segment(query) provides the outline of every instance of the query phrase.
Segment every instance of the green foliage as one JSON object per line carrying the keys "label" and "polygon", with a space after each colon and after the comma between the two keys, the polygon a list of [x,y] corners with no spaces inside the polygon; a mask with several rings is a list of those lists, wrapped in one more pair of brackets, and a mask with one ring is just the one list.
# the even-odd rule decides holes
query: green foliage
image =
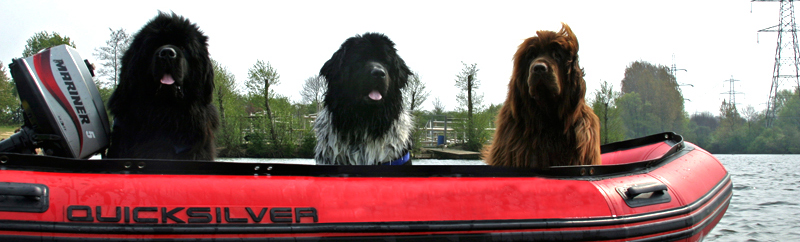
{"label": "green foliage", "polygon": [[622,110],[616,106],[616,100],[620,97],[620,93],[613,90],[613,86],[606,81],[601,84],[601,89],[595,92],[595,96],[591,103],[591,106],[594,112],[598,117],[600,121],[601,144],[605,144],[620,141],[625,138],[625,129],[621,114]]}
{"label": "green foliage", "polygon": [[789,95],[790,97],[786,100],[784,105],[779,109],[778,118],[778,125],[784,127],[793,127],[795,128],[800,127],[800,87],[798,87],[793,94]]}
{"label": "green foliage", "polygon": [[623,107],[623,120],[629,128],[628,138],[639,137],[655,133],[667,131],[679,132],[685,131],[688,119],[684,111],[683,97],[674,76],[670,72],[668,67],[662,65],[656,66],[646,62],[636,61],[626,68],[622,86],[623,96],[634,93],[638,94],[638,100],[632,97],[624,102],[618,102],[618,106]]}
{"label": "green foliage", "polygon": [[774,126],[767,129],[758,136],[751,144],[747,151],[750,153],[761,154],[796,154],[800,153],[800,141],[800,134],[796,127],[790,127]]}
{"label": "green foliage", "polygon": [[0,125],[18,126],[22,124],[22,120],[20,110],[20,102],[16,90],[15,85],[8,75],[4,64],[0,60]]}
{"label": "green foliage", "polygon": [[70,38],[66,36],[62,36],[55,32],[49,33],[46,31],[35,33],[35,34],[26,41],[27,43],[22,53],[22,57],[26,57],[31,56],[43,49],[64,44],[66,44],[74,48],[77,48],[74,43]]}
{"label": "green foliage", "polygon": [[[257,78],[267,77],[261,80],[266,82],[270,85],[276,85],[278,76],[273,68],[262,62],[251,69],[251,77],[249,81],[248,93],[243,94],[237,91],[238,87],[234,76],[228,69],[214,60],[215,89],[212,103],[218,108],[221,123],[221,127],[217,134],[217,145],[220,149],[219,157],[254,157],[267,158],[300,157],[309,158],[313,157],[316,140],[312,129],[313,125],[305,114],[314,113],[314,107],[306,104],[296,104],[291,102],[288,97],[273,93],[269,93],[266,88],[253,91],[254,85],[258,86]],[[271,107],[271,112],[266,111],[266,107]]]}
{"label": "green foliage", "polygon": [[[271,142],[275,145],[276,149],[274,150],[282,150],[277,148],[288,144],[280,144],[281,141],[278,136],[276,129],[277,129],[270,104],[274,94],[270,93],[270,87],[280,83],[280,76],[274,68],[269,63],[265,63],[261,60],[257,60],[257,63],[248,70],[248,79],[245,84],[247,88],[249,96],[254,99],[259,99],[263,100],[264,110],[267,116],[267,121],[270,125],[268,129],[271,135]],[[277,156],[282,156],[282,154],[278,152]]]}
{"label": "green foliage", "polygon": [[236,157],[244,155],[242,148],[243,137],[242,131],[245,126],[240,117],[244,117],[245,113],[243,107],[245,103],[243,97],[236,92],[237,87],[234,75],[225,67],[212,59],[214,70],[214,79],[215,89],[213,93],[212,103],[217,107],[220,119],[220,128],[217,134],[217,147],[221,148],[219,156]]}
{"label": "green foliage", "polygon": [[691,116],[688,130],[690,130],[683,135],[685,139],[698,145],[705,148],[711,147],[712,140],[712,135],[715,130],[719,127],[719,119],[709,112],[702,112],[704,113],[695,114]]}
{"label": "green foliage", "polygon": [[414,122],[414,127],[412,131],[411,137],[412,143],[412,150],[410,151],[412,155],[417,155],[421,153],[423,144],[421,143],[424,139],[427,121],[430,120],[430,115],[423,111],[412,111],[412,114]]}
{"label": "green foliage", "polygon": [[622,119],[627,131],[626,138],[631,138],[642,137],[659,132],[653,127],[653,120],[658,118],[652,113],[647,112],[645,111],[652,108],[651,103],[644,101],[639,93],[634,92],[624,94],[615,101],[620,111]]}
{"label": "green foliage", "polygon": [[[785,147],[782,153],[787,153],[796,154],[800,153],[800,86],[794,90],[784,102],[778,113],[776,126],[776,130],[780,131],[778,135],[779,135],[778,143]],[[791,92],[786,91],[787,94]]]}
{"label": "green foliage", "polygon": [[[501,103],[497,104],[490,104],[490,106],[483,112],[487,113],[485,115],[489,118],[488,122],[491,128],[494,128],[495,126],[497,116],[503,106],[504,103]],[[490,137],[493,137],[493,132],[491,132]]]}
{"label": "green foliage", "polygon": [[272,152],[273,148],[268,146],[269,145],[267,135],[261,132],[252,132],[254,133],[249,133],[243,138],[247,141],[246,150],[249,157],[265,158],[274,156]]}
{"label": "green foliage", "polygon": [[481,150],[482,146],[489,138],[487,132],[483,129],[488,127],[488,118],[484,117],[478,117],[476,114],[481,112],[483,108],[482,104],[483,98],[483,94],[477,94],[477,90],[480,85],[480,81],[477,77],[478,68],[476,63],[469,65],[462,62],[463,68],[461,72],[456,77],[456,82],[455,86],[461,90],[457,96],[457,100],[460,106],[456,109],[464,112],[465,123],[464,128],[465,137],[464,144],[466,150],[477,151]]}
{"label": "green foliage", "polygon": [[723,153],[736,154],[741,153],[764,154],[795,154],[800,153],[800,90],[791,91],[783,90],[779,94],[777,109],[777,120],[772,127],[766,127],[765,115],[754,111],[751,107],[745,108],[742,116],[737,110],[734,104],[723,102],[720,107],[719,126],[712,134],[712,141],[706,148],[713,153]]}
{"label": "green foliage", "polygon": [[317,142],[316,137],[317,136],[313,133],[313,129],[307,129],[303,131],[303,132],[300,144],[297,149],[297,156],[301,158],[313,158],[315,154],[315,147]]}
{"label": "green foliage", "polygon": [[248,79],[245,85],[248,91],[248,94],[253,95],[265,97],[270,97],[269,89],[271,86],[280,84],[280,76],[277,72],[269,63],[265,63],[261,60],[257,60],[256,64],[248,70]]}
{"label": "green foliage", "polygon": [[247,143],[246,148],[248,156],[263,157],[308,157],[313,154],[313,145],[310,143],[316,143],[311,122],[299,111],[305,106],[291,103],[288,97],[277,95],[270,100],[270,105],[273,107],[274,113],[272,120],[262,112],[253,113],[247,116],[248,128],[244,130]]}
{"label": "green foliage", "polygon": [[492,127],[492,119],[496,117],[496,113],[490,113],[487,109],[473,115],[472,126],[467,118],[467,113],[463,112],[457,112],[453,115],[456,119],[451,123],[447,125],[453,128],[457,134],[459,139],[460,145],[464,150],[473,151],[481,151],[483,147],[489,140],[493,134],[493,132],[486,130]]}

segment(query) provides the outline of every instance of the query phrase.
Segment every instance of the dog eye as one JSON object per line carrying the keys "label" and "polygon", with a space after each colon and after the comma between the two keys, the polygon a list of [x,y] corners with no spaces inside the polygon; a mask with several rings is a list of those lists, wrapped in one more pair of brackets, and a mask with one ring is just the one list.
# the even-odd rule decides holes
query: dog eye
{"label": "dog eye", "polygon": [[561,61],[565,58],[565,53],[564,55],[563,51],[554,51],[552,54],[554,59],[555,59],[560,62]]}
{"label": "dog eye", "polygon": [[529,48],[527,51],[526,55],[531,58],[533,58],[537,56],[537,52],[532,48]]}

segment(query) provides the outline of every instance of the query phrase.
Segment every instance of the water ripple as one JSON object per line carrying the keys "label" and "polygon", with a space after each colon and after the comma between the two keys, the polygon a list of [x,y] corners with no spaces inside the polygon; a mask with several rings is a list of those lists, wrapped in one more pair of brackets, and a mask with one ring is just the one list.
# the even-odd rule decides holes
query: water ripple
{"label": "water ripple", "polygon": [[800,155],[715,155],[722,163],[731,175],[734,193],[727,212],[714,229],[710,232],[704,241],[762,241],[766,242],[785,241],[800,241],[800,205],[796,198],[800,198]]}
{"label": "water ripple", "polygon": [[768,206],[783,205],[794,206],[798,205],[797,203],[793,203],[784,201],[775,201],[773,202],[768,202],[757,204],[760,206]]}

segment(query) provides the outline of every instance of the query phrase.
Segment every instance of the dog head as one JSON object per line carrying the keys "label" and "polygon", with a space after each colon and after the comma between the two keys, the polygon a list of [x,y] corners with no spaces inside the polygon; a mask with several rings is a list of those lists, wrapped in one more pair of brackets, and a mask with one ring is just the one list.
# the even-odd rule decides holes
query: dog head
{"label": "dog head", "polygon": [[[392,41],[383,34],[375,33],[368,33],[348,38],[324,65],[320,70],[320,74],[326,78],[328,90],[325,95],[324,104],[326,108],[332,115],[332,123],[334,128],[355,137],[360,136],[365,132],[374,138],[380,137],[387,132],[403,111],[403,99],[401,89],[407,85],[410,72],[409,68],[398,54]],[[351,141],[358,140],[354,137]]]}
{"label": "dog head", "polygon": [[[375,33],[366,33],[366,34],[349,38],[341,46],[323,66],[319,73],[327,79],[329,91],[327,96],[334,96],[338,100],[347,100],[348,105],[367,106],[384,106],[401,99],[399,90],[407,85],[410,70],[398,55],[393,42],[383,34]],[[326,104],[331,105],[333,101],[326,98]],[[345,94],[340,97],[336,94]]]}
{"label": "dog head", "polygon": [[511,84],[521,98],[533,99],[537,106],[545,108],[558,106],[561,113],[570,110],[574,110],[585,95],[585,83],[583,79],[583,72],[578,63],[578,40],[568,25],[562,23],[562,28],[559,32],[547,31],[536,31],[537,35],[527,39],[519,46],[514,58],[514,70]]}
{"label": "dog head", "polygon": [[198,27],[187,19],[174,13],[170,14],[160,12],[157,16],[146,24],[139,32],[134,35],[130,46],[123,56],[122,65],[118,90],[115,95],[135,94],[137,99],[149,98],[159,102],[191,102],[198,101],[202,103],[210,102],[211,94],[213,90],[213,70],[207,48],[207,38]]}

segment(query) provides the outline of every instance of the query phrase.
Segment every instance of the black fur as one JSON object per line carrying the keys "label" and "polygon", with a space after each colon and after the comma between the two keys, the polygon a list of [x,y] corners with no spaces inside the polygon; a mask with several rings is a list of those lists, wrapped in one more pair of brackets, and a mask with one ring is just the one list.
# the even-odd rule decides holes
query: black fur
{"label": "black fur", "polygon": [[[133,38],[131,45],[122,57],[120,81],[109,101],[109,109],[114,118],[114,124],[107,156],[111,158],[144,158],[202,160],[213,160],[215,156],[214,134],[219,125],[219,117],[216,109],[211,103],[214,86],[213,80],[214,74],[207,47],[207,38],[198,27],[187,19],[178,15],[159,12],[157,16],[146,24]],[[171,85],[162,84],[162,79],[170,74],[175,82]]]}
{"label": "black fur", "polygon": [[317,137],[315,160],[317,164],[338,165],[370,165],[383,164],[397,160],[407,154],[411,147],[410,133],[413,126],[412,116],[403,108],[402,88],[406,87],[410,71],[403,60],[399,57],[392,41],[381,33],[366,33],[347,39],[320,70],[320,74],[326,78],[328,88],[324,100],[324,108],[319,114],[314,127]]}
{"label": "black fur", "polygon": [[[346,40],[320,70],[320,74],[326,78],[328,89],[324,99],[324,104],[332,115],[332,125],[336,131],[349,136],[348,140],[352,143],[362,142],[359,137],[363,137],[365,131],[369,137],[377,138],[386,134],[397,119],[403,110],[402,94],[401,89],[407,85],[410,70],[398,55],[393,42],[383,34],[375,33],[366,33],[362,36],[357,35]],[[367,98],[371,90],[378,90],[383,97],[382,101],[373,101]],[[387,72],[384,79],[373,77],[371,71],[376,68],[382,69]]]}

